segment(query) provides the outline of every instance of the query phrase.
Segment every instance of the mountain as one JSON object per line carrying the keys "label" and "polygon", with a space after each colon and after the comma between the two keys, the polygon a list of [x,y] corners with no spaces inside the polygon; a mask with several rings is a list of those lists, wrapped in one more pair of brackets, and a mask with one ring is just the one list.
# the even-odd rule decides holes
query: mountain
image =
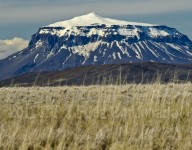
{"label": "mountain", "polygon": [[151,62],[171,64],[192,64],[192,41],[185,35],[173,28],[162,25],[154,25],[150,24],[129,22],[100,17],[94,13],[85,15],[61,22],[59,22],[40,28],[33,36],[27,48],[20,52],[18,52],[0,61],[0,79],[4,79],[30,72],[47,71],[60,71],[75,67],[109,64],[130,63],[147,62]]}

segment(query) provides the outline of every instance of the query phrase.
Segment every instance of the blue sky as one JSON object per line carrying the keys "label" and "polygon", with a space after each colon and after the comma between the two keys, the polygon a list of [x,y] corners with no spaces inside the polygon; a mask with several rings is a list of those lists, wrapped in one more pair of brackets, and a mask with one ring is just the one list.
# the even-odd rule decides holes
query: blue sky
{"label": "blue sky", "polygon": [[89,13],[93,11],[99,15],[104,17],[108,17],[116,19],[120,19],[128,21],[149,23],[156,24],[161,24],[177,28],[181,32],[185,34],[192,39],[192,0],[0,0],[0,39],[3,40],[7,39],[11,39],[15,37],[19,37],[28,40],[30,40],[32,34],[33,34],[37,31],[39,27],[59,21],[62,21],[77,16]]}

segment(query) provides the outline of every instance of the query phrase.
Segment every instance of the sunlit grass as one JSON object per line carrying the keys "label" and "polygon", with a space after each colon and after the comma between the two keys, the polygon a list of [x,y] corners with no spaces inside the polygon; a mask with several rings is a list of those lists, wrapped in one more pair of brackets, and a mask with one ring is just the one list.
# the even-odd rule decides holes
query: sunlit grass
{"label": "sunlit grass", "polygon": [[145,150],[155,149],[153,150],[165,149],[170,150],[192,149],[192,84],[167,84],[167,85],[155,83],[156,84],[140,85],[133,84],[127,85],[90,86],[68,87],[46,87],[16,88],[0,88],[0,149],[16,149],[20,150],[47,149],[58,149],[63,150],[67,149],[71,150],[75,149],[80,150],[90,149],[95,150],[99,149],[122,150],[127,149],[134,150]]}

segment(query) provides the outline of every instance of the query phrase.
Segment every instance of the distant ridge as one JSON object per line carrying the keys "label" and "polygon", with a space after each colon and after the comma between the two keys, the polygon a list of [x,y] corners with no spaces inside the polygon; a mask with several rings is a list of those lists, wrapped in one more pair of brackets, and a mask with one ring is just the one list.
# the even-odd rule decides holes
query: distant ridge
{"label": "distant ridge", "polygon": [[150,63],[129,63],[127,64],[120,64],[112,65],[114,64],[95,66],[87,66],[74,68],[62,71],[50,72],[34,72],[25,74],[5,80],[0,81],[0,87],[7,86],[50,86],[73,85],[95,85],[116,84],[120,84],[135,83],[146,84],[158,82],[163,83],[181,83],[192,82],[192,65],[177,65]]}

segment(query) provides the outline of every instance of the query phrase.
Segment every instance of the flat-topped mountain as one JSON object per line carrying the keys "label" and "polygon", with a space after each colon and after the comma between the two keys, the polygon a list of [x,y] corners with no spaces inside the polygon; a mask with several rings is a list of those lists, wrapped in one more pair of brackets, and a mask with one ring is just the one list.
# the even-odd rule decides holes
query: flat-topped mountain
{"label": "flat-topped mountain", "polygon": [[20,52],[14,54],[0,61],[0,79],[10,78],[11,77],[30,72],[47,71],[58,71],[81,66],[87,66],[109,64],[153,62],[171,64],[192,64],[192,41],[185,35],[174,28],[168,27],[164,25],[155,25],[143,23],[136,23],[100,17],[94,13],[85,15],[61,22],[59,22],[42,27],[33,36],[27,48]]}

